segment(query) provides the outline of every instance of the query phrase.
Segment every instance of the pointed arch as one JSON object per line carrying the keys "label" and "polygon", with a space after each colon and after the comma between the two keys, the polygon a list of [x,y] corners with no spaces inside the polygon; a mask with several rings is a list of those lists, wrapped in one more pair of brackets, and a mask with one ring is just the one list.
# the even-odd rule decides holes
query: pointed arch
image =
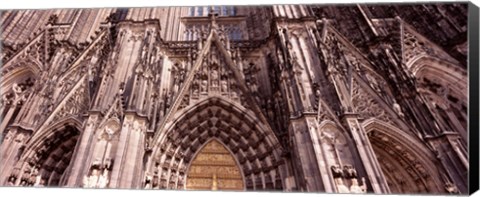
{"label": "pointed arch", "polygon": [[451,88],[456,97],[461,100],[465,102],[467,101],[467,88],[468,76],[467,71],[463,69],[459,66],[453,63],[437,58],[429,56],[422,56],[415,60],[411,62],[409,67],[411,71],[416,78],[420,82],[425,79],[431,80],[435,80],[442,86]]}
{"label": "pointed arch", "polygon": [[460,66],[450,62],[438,58],[427,56],[423,56],[412,63],[411,70],[417,81],[417,90],[425,100],[427,106],[438,122],[444,130],[451,130],[456,132],[462,136],[465,146],[468,141],[467,123],[468,118],[467,114],[468,108],[468,72]]}
{"label": "pointed arch", "polygon": [[[208,190],[245,190],[245,178],[239,162],[234,156],[233,152],[222,142],[217,138],[213,137],[202,145],[195,155],[193,161],[188,166],[188,170],[186,180],[186,189],[191,190],[205,189]],[[194,180],[200,180],[196,184]]]}
{"label": "pointed arch", "polygon": [[379,162],[386,177],[390,188],[393,193],[444,193],[443,188],[442,171],[434,154],[424,143],[414,136],[403,131],[394,126],[377,119],[373,118],[367,120],[362,123]]}
{"label": "pointed arch", "polygon": [[41,71],[40,63],[30,58],[26,58],[25,60],[20,61],[14,65],[10,66],[6,65],[2,68],[2,78],[0,86],[2,93],[5,93],[12,88],[13,83],[20,83],[25,81],[29,78],[33,80],[39,79]]}
{"label": "pointed arch", "polygon": [[12,172],[12,174],[18,178],[16,184],[23,186],[39,185],[60,186],[64,184],[65,174],[68,174],[68,169],[80,136],[82,125],[80,121],[72,117],[71,117],[60,120],[47,128],[48,132],[45,132],[27,141],[27,145],[24,147],[20,158]]}
{"label": "pointed arch", "polygon": [[245,181],[245,185],[247,189],[279,189],[284,188],[282,177],[284,162],[280,155],[282,150],[278,140],[272,130],[267,130],[268,127],[258,120],[253,112],[235,103],[219,97],[211,97],[201,101],[195,105],[181,110],[175,114],[173,121],[169,122],[166,127],[158,132],[162,133],[158,139],[155,139],[151,158],[148,165],[147,173],[151,173],[159,179],[158,184],[152,187],[176,189],[183,189],[184,187],[187,168],[190,164],[195,154],[205,142],[213,138],[217,139],[225,145],[231,151],[235,158],[240,164]]}

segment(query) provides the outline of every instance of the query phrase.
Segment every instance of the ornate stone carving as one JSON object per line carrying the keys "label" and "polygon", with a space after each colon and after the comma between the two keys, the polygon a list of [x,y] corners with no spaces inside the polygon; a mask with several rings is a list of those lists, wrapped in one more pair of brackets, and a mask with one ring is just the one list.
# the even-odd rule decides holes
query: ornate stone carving
{"label": "ornate stone carving", "polygon": [[199,152],[192,162],[188,171],[186,187],[188,189],[201,189],[206,190],[215,188],[216,189],[228,189],[243,190],[243,179],[239,168],[234,159],[226,148],[216,140],[212,140]]}
{"label": "ornate stone carving", "polygon": [[347,164],[343,166],[343,172],[339,165],[335,165],[331,166],[331,169],[337,190],[340,193],[366,193],[367,190],[366,185],[365,178],[362,177],[362,185],[359,185],[359,183],[357,177],[357,173],[353,166],[349,164]]}
{"label": "ornate stone carving", "polygon": [[373,95],[369,95],[366,91],[362,89],[358,83],[354,81],[355,82],[352,82],[353,89],[352,98],[352,103],[354,107],[354,112],[359,113],[359,114],[362,119],[375,118],[376,118],[390,124],[395,125],[395,123],[390,116],[381,106],[375,99]]}

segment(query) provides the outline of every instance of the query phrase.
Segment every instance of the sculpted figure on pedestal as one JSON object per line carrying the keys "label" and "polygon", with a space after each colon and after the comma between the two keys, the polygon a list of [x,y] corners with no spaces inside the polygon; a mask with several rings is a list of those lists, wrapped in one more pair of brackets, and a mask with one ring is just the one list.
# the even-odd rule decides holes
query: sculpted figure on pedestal
{"label": "sculpted figure on pedestal", "polygon": [[351,178],[352,184],[350,187],[350,193],[366,193],[366,187],[365,178],[362,178],[363,185],[359,185],[358,180],[355,178],[353,178],[352,180]]}
{"label": "sculpted figure on pedestal", "polygon": [[398,103],[395,102],[393,105],[393,108],[397,114],[401,117],[404,117],[404,113],[402,112],[401,107]]}
{"label": "sculpted figure on pedestal", "polygon": [[98,179],[98,182],[97,187],[100,188],[106,188],[109,182],[108,174],[108,170],[104,168],[103,173]]}

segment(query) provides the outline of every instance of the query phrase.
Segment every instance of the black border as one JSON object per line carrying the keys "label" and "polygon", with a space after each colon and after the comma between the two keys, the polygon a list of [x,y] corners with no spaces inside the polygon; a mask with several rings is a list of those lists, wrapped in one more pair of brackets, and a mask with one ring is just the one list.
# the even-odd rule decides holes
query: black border
{"label": "black border", "polygon": [[479,114],[480,109],[479,106],[479,91],[480,87],[479,80],[479,14],[479,8],[471,2],[469,2],[468,24],[469,28],[468,31],[469,53],[468,57],[469,77],[469,139],[469,156],[470,162],[469,171],[469,191],[470,195],[477,191],[479,188],[479,149],[480,151],[479,142],[479,123],[480,119]]}

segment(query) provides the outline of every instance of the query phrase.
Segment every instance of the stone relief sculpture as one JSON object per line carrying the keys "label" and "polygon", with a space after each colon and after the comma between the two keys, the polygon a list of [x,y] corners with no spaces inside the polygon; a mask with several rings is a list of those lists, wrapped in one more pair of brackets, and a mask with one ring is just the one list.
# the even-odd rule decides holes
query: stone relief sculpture
{"label": "stone relief sculpture", "polygon": [[[469,170],[466,141],[457,135],[467,136],[467,76],[466,45],[467,3],[450,4],[397,5],[378,7],[374,5],[334,6],[310,5],[276,5],[256,7],[234,6],[203,6],[167,8],[137,8],[78,10],[10,10],[3,12],[0,21],[4,26],[0,41],[2,46],[0,128],[0,167],[0,185],[103,188],[269,190],[356,193],[393,193],[397,192],[466,193]],[[201,152],[212,140],[217,142],[216,152]],[[396,17],[389,16],[390,10],[397,10]]]}

